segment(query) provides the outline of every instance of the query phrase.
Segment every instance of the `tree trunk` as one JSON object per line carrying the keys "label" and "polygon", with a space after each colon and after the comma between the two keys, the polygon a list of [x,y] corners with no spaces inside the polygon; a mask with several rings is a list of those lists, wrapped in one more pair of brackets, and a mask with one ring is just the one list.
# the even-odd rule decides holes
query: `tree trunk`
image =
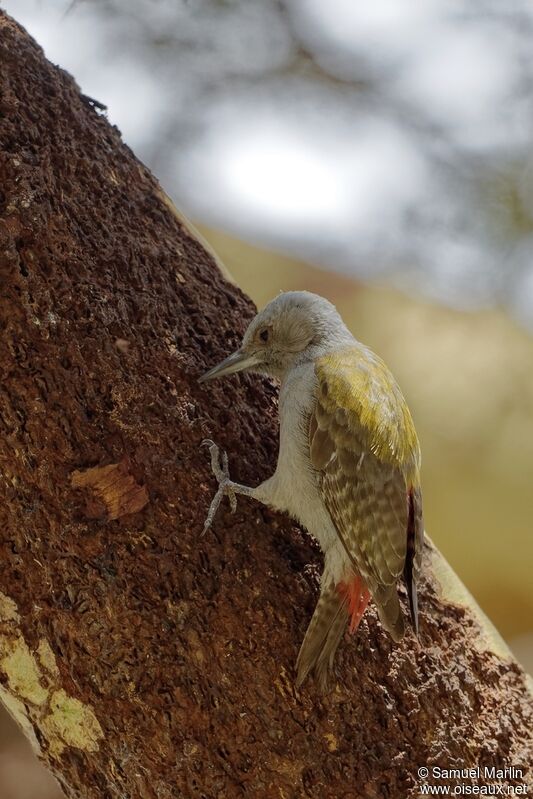
{"label": "tree trunk", "polygon": [[526,768],[531,702],[524,675],[431,544],[425,545],[426,578],[420,592],[421,635],[394,646],[370,608],[357,636],[344,644],[337,662],[337,686],[323,697],[311,680],[295,691],[293,665],[316,599],[320,559],[316,546],[289,520],[241,498],[235,517],[224,504],[212,532],[199,536],[215,486],[202,440],[209,436],[228,452],[233,478],[254,485],[274,469],[277,447],[276,390],[268,380],[247,376],[199,387],[196,377],[234,348],[255,308],[227,278],[148,173],[66,73],[46,62],[41,50],[21,28],[0,11],[1,94],[0,345],[0,539],[3,568],[0,583],[0,696],[70,797],[164,799],[168,797],[418,797],[420,766]]}

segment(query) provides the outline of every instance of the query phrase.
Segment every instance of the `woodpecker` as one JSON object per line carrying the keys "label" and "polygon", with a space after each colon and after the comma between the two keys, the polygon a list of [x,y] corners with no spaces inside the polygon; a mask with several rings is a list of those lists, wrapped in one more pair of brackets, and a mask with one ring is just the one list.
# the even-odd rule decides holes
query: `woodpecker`
{"label": "woodpecker", "polygon": [[298,687],[312,672],[323,690],[329,686],[335,654],[346,627],[354,634],[371,599],[375,604],[382,625],[396,643],[404,636],[404,619],[399,600],[398,583],[403,576],[408,595],[412,625],[418,634],[417,582],[421,569],[423,531],[419,444],[410,412],[396,381],[382,360],[350,333],[334,306],[328,300],[303,290],[281,293],[254,317],[244,335],[240,348],[201,377],[200,383],[241,371],[264,373],[280,380],[279,410],[280,426],[279,453],[275,473],[254,489],[230,480],[227,455],[209,442],[212,469],[219,485],[206,517],[204,532],[210,527],[223,496],[227,496],[234,511],[237,494],[245,495],[293,517],[317,540],[325,556],[318,602],[301,646],[296,665]]}

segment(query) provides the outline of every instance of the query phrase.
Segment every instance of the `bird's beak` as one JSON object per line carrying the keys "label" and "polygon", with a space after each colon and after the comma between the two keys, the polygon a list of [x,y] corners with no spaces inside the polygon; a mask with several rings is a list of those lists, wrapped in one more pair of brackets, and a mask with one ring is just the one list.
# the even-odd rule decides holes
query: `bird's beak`
{"label": "bird's beak", "polygon": [[201,384],[215,378],[221,377],[247,369],[259,363],[260,359],[256,353],[249,354],[239,350],[237,350],[207,372],[199,378],[198,382]]}

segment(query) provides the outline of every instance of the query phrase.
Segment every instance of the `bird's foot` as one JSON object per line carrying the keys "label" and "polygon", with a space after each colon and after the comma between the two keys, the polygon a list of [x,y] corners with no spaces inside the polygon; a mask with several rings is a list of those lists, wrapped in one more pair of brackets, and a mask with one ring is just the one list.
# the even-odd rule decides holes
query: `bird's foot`
{"label": "bird's foot", "polygon": [[236,512],[237,506],[237,500],[236,496],[235,485],[230,479],[227,453],[223,451],[221,457],[219,448],[212,440],[203,440],[202,445],[208,446],[211,458],[211,465],[212,471],[218,482],[218,489],[210,505],[208,513],[203,527],[202,536],[207,532],[211,525],[221,502],[224,496],[228,497],[232,513]]}

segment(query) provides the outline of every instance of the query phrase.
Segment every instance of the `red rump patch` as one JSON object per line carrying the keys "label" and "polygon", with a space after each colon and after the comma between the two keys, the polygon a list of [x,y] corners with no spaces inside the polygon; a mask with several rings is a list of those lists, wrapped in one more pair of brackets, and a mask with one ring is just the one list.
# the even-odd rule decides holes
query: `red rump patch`
{"label": "red rump patch", "polygon": [[350,582],[338,582],[337,589],[342,597],[346,597],[348,601],[348,612],[350,616],[349,632],[352,634],[356,631],[368,605],[371,595],[360,576],[355,575]]}

